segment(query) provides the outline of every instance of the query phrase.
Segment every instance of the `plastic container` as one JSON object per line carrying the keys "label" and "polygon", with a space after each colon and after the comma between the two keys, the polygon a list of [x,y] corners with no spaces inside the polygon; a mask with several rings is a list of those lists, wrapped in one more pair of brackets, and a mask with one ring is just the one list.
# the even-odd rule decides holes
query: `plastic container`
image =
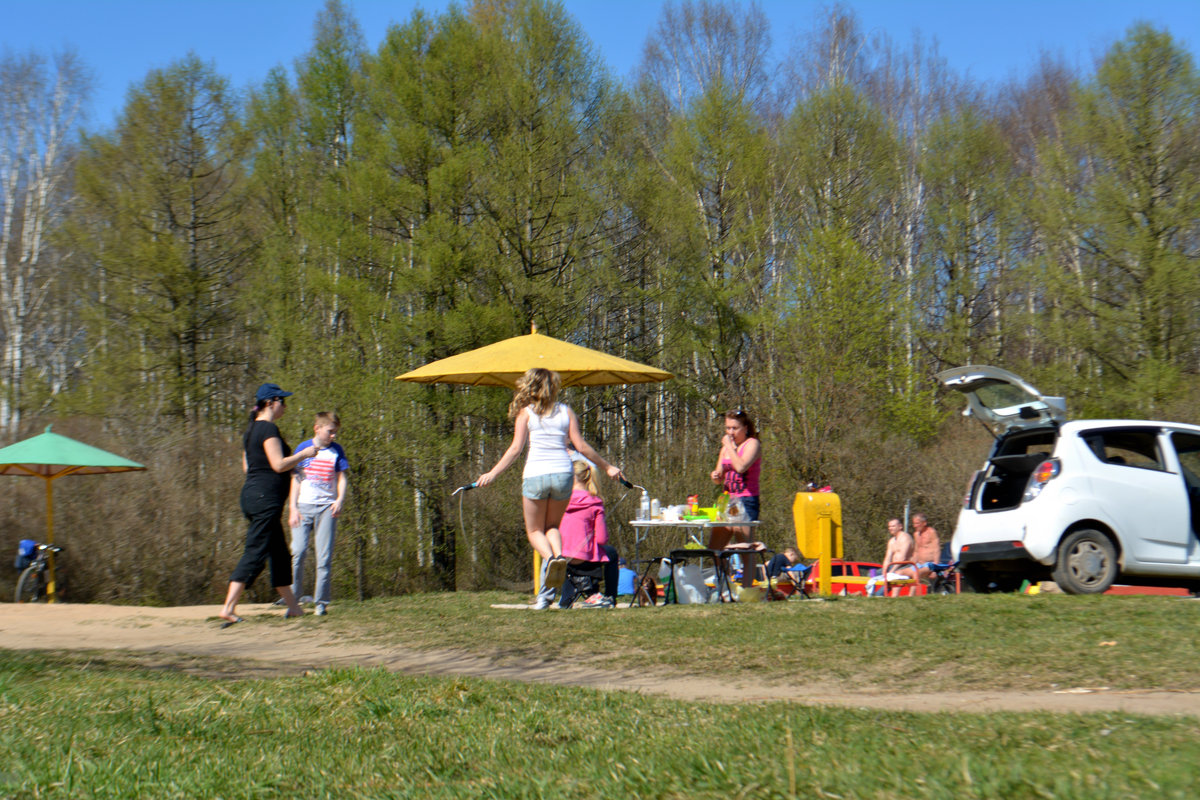
{"label": "plastic container", "polygon": [[702,604],[709,601],[709,590],[704,582],[700,564],[690,563],[673,565],[674,579],[677,601],[681,604]]}
{"label": "plastic container", "polygon": [[760,585],[752,586],[743,586],[739,584],[734,589],[735,596],[738,602],[761,602],[765,594],[765,587]]}
{"label": "plastic container", "polygon": [[640,503],[637,519],[641,521],[649,520],[651,515],[651,501],[647,491],[643,490]]}
{"label": "plastic container", "polygon": [[650,507],[650,518],[657,520],[662,518],[660,502],[657,498],[653,498]]}
{"label": "plastic container", "polygon": [[718,498],[715,504],[716,516],[712,519],[725,519],[730,501],[729,493],[722,493]]}

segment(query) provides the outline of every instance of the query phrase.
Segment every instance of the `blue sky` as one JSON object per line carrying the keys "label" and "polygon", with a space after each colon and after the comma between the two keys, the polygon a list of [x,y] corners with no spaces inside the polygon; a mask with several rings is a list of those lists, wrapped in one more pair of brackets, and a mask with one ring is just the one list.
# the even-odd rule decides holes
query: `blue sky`
{"label": "blue sky", "polygon": [[[0,0],[0,50],[22,52],[33,49],[48,53],[71,45],[94,72],[96,83],[91,127],[106,127],[114,119],[129,86],[193,50],[240,89],[258,82],[276,65],[289,66],[312,45],[312,24],[324,0]],[[1088,71],[1098,56],[1136,21],[1145,20],[1166,29],[1195,55],[1200,51],[1200,0],[1008,0],[1002,3],[979,0],[848,0],[843,4],[857,15],[867,33],[884,32],[898,43],[909,43],[917,30],[925,41],[936,40],[951,69],[980,81],[997,82],[1026,75],[1044,51],[1061,55],[1071,65]],[[627,76],[640,58],[643,44],[656,25],[663,3],[656,0],[565,0],[565,4],[617,76]],[[435,12],[449,5],[443,0],[348,0],[371,49],[378,45],[390,24],[405,21],[417,6]],[[772,22],[772,35],[778,52],[785,53],[794,39],[810,31],[826,3],[813,0],[764,0],[760,5]]]}

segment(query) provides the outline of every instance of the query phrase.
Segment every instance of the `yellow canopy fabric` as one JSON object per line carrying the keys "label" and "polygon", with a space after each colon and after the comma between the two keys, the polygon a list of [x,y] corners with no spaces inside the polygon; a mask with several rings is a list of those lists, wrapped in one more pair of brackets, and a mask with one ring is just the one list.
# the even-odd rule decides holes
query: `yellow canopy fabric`
{"label": "yellow canopy fabric", "polygon": [[516,382],[529,368],[542,367],[559,373],[565,386],[591,386],[645,383],[666,381],[673,377],[671,373],[537,333],[536,327],[532,333],[512,338],[433,362],[399,376],[395,379],[420,383],[456,383],[480,386],[502,386],[515,389]]}

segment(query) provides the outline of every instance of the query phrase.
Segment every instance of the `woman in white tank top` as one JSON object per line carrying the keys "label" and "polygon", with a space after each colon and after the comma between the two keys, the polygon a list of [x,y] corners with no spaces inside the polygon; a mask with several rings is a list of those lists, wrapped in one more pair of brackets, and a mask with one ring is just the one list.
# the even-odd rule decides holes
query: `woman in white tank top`
{"label": "woman in white tank top", "polygon": [[567,447],[568,440],[579,453],[588,458],[614,480],[622,478],[622,470],[604,460],[582,437],[578,418],[568,406],[557,402],[562,379],[556,372],[534,367],[518,380],[516,393],[509,409],[509,417],[516,422],[512,443],[494,467],[477,479],[476,486],[487,486],[516,460],[528,442],[529,450],[523,476],[523,511],[528,542],[548,563],[546,584],[560,584],[565,574],[565,563],[561,556],[561,539],[558,528],[569,500],[573,484],[573,466]]}

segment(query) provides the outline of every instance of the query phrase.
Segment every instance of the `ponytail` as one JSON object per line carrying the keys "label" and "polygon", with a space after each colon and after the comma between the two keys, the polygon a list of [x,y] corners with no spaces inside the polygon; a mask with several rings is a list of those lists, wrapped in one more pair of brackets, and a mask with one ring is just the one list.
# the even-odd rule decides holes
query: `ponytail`
{"label": "ponytail", "polygon": [[598,487],[595,481],[593,469],[587,461],[581,460],[575,460],[573,464],[574,477],[577,482],[585,486],[589,494],[595,496],[599,495]]}
{"label": "ponytail", "polygon": [[243,434],[244,439],[248,436],[258,415],[271,400],[257,400],[251,411],[250,411],[248,424]]}

